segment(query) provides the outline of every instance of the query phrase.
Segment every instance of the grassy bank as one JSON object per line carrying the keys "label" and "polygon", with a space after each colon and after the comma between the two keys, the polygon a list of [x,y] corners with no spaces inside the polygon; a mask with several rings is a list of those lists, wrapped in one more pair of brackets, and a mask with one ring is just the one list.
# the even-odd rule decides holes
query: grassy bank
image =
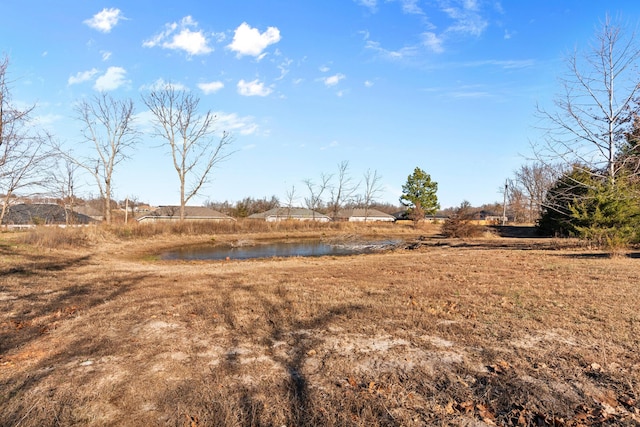
{"label": "grassy bank", "polygon": [[[235,262],[188,262],[146,261],[142,254],[190,239],[240,239],[247,234],[218,230],[202,236],[183,231],[123,236],[106,230],[83,245],[50,247],[3,238],[0,253],[0,425],[42,426],[47,425],[214,425],[245,426],[506,425],[525,426],[640,425],[640,314],[640,270],[635,255],[615,258],[548,240],[491,238],[464,241],[444,240],[408,228],[401,233],[417,241],[413,248],[361,256],[276,259]],[[254,235],[266,238],[301,233],[390,233],[392,229],[372,227],[366,230],[349,228],[325,229],[250,230]]]}

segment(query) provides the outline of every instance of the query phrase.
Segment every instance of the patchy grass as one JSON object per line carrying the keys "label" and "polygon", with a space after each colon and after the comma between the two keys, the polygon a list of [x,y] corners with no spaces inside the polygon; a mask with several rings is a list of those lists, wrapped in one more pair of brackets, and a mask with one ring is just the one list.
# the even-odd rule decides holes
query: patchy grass
{"label": "patchy grass", "polygon": [[[0,245],[0,408],[0,425],[40,426],[55,425],[297,426],[456,425],[571,426],[612,425],[640,425],[640,268],[634,255],[613,258],[551,239],[497,238],[461,241],[406,234],[410,248],[384,253],[344,257],[272,259],[236,262],[173,262],[153,260],[156,249],[189,242],[211,240],[212,236],[167,235],[98,241],[75,249],[47,249],[12,242]],[[215,239],[240,239],[244,236],[216,234]],[[357,229],[323,230],[341,235]],[[255,231],[262,236],[276,237],[273,231]]]}

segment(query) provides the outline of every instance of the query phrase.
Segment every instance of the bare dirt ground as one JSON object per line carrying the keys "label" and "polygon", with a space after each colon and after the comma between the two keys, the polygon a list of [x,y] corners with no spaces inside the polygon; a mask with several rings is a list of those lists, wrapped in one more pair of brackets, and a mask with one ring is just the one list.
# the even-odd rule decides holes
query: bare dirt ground
{"label": "bare dirt ground", "polygon": [[412,236],[405,248],[382,253],[340,257],[271,259],[246,261],[160,261],[151,256],[158,248],[210,238],[161,238],[99,244],[72,250],[47,250],[16,244],[0,235],[0,426],[88,425],[263,426],[460,426],[557,426],[640,425],[640,268],[635,254],[611,258],[595,250],[568,247],[564,241],[496,237],[462,242]]}

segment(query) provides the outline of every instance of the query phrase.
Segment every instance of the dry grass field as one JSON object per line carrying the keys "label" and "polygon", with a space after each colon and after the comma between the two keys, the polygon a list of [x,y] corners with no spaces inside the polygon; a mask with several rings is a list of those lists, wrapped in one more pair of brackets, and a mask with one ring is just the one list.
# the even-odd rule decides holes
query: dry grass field
{"label": "dry grass field", "polygon": [[[489,237],[471,240],[447,240],[409,228],[402,233],[408,244],[396,250],[356,256],[225,261],[161,261],[154,256],[160,249],[188,243],[247,239],[247,234],[201,235],[167,235],[78,239],[79,246],[47,248],[10,233],[0,234],[0,426],[110,425],[141,426],[553,426],[640,425],[640,261],[634,253],[615,257],[552,239]],[[316,235],[339,237],[346,230],[261,232],[252,239]],[[391,227],[348,231],[381,235],[398,232]]]}

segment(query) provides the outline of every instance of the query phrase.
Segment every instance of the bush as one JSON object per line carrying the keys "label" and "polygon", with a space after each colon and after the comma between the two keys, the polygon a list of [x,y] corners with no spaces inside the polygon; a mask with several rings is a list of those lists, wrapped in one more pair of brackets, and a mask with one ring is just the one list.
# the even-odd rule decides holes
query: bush
{"label": "bush", "polygon": [[483,235],[485,231],[485,227],[477,224],[473,222],[474,218],[474,212],[469,202],[467,201],[463,201],[460,206],[456,208],[451,216],[444,221],[442,228],[442,233],[445,237],[456,238],[464,238],[479,237]]}

